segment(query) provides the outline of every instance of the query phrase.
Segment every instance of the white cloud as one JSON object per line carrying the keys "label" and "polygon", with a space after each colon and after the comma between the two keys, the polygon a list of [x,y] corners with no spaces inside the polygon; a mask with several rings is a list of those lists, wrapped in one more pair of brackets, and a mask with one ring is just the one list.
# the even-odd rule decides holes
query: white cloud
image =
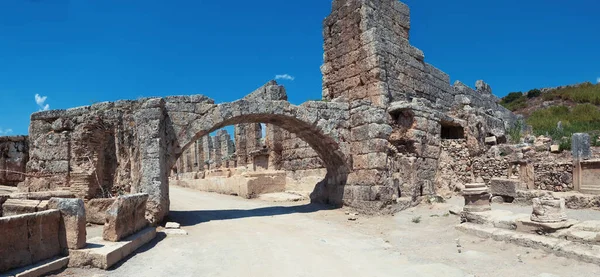
{"label": "white cloud", "polygon": [[40,110],[47,111],[45,110],[49,110],[50,107],[49,104],[46,104],[47,96],[40,96],[39,94],[35,94],[35,101],[38,106],[39,106]]}
{"label": "white cloud", "polygon": [[0,128],[0,136],[5,136],[9,135],[14,131],[11,129],[4,129]]}
{"label": "white cloud", "polygon": [[276,75],[275,78],[276,80],[280,80],[280,79],[284,80],[288,80],[292,81],[296,78],[288,74],[283,74],[281,75]]}
{"label": "white cloud", "polygon": [[596,82],[600,84],[600,78],[599,76],[596,80]]}

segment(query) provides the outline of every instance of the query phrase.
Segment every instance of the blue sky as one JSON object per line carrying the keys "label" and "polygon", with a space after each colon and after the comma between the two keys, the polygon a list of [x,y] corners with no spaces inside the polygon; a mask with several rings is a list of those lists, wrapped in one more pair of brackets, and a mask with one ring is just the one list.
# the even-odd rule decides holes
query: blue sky
{"label": "blue sky", "polygon": [[[26,134],[31,113],[44,108],[61,109],[105,101],[153,96],[204,94],[220,102],[238,99],[278,75],[290,75],[278,81],[286,86],[292,103],[321,98],[322,21],[330,12],[330,0],[282,1],[265,0],[257,1],[196,1],[38,0],[1,0],[0,5],[0,134]],[[406,0],[412,11],[411,43],[425,52],[426,60],[449,74],[453,81],[458,79],[472,86],[480,78],[491,84],[495,94],[502,96],[510,92],[596,80],[600,75],[600,2],[593,0],[515,0],[493,1],[469,0]]]}

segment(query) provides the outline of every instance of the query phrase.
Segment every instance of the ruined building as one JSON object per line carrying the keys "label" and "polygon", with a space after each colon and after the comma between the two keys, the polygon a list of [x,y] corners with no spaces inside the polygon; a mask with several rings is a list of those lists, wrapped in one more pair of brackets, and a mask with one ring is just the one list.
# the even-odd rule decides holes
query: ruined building
{"label": "ruined building", "polygon": [[[272,81],[240,100],[218,104],[202,95],[153,98],[99,104],[71,109],[37,112],[31,116],[26,180],[18,184],[21,191],[68,190],[85,199],[108,197],[120,194],[143,192],[149,194],[146,217],[152,222],[160,221],[169,211],[169,176],[174,172],[218,173],[213,170],[245,168],[239,171],[254,172],[254,166],[286,172],[285,179],[303,182],[317,175],[318,182],[312,183],[311,199],[316,202],[351,206],[370,212],[391,212],[399,207],[398,203],[411,204],[420,196],[437,193],[435,183],[443,139],[465,139],[470,155],[482,154],[485,148],[485,138],[493,136],[501,142],[506,140],[506,130],[517,118],[499,104],[486,82],[478,81],[474,90],[459,82],[451,84],[449,76],[425,61],[423,52],[409,43],[410,18],[409,7],[395,0],[334,0],[331,13],[323,22],[324,52],[322,101],[310,101],[298,106],[288,103],[285,88]],[[221,131],[213,138],[209,134],[228,125],[235,125],[234,136]],[[256,140],[260,127],[265,122],[267,135],[264,143]]]}

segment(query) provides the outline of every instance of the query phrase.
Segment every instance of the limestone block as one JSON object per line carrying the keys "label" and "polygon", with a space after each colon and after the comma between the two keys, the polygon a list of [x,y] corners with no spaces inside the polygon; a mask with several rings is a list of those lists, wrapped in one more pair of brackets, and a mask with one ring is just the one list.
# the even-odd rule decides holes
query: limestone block
{"label": "limestone block", "polygon": [[590,145],[590,138],[589,134],[585,133],[577,133],[572,135],[572,145],[571,145],[573,160],[582,160],[591,158],[592,156]]}
{"label": "limestone block", "polygon": [[497,138],[494,136],[490,136],[492,137],[486,137],[485,139],[485,143],[489,145],[496,145],[497,143]]}
{"label": "limestone block", "polygon": [[466,184],[462,192],[465,201],[464,212],[480,212],[487,211],[491,210],[490,195],[487,187],[484,183],[475,183],[471,184]]}
{"label": "limestone block", "polygon": [[41,212],[0,218],[0,272],[32,264],[47,259],[54,257],[60,253],[60,244],[58,238],[60,215],[59,210],[50,210]]}
{"label": "limestone block", "polygon": [[3,216],[12,216],[30,213],[34,213],[38,211],[38,207],[42,201],[36,200],[12,199],[7,199],[2,206],[3,212]]}
{"label": "limestone block", "polygon": [[120,196],[118,197],[108,210],[106,214],[106,220],[103,231],[103,239],[106,240],[116,242],[144,228],[148,223],[145,217],[146,207],[146,203],[148,199],[148,194],[142,193],[144,194],[135,194]]}
{"label": "limestone block", "polygon": [[551,145],[550,150],[550,152],[555,153],[559,153],[560,151],[560,145]]}
{"label": "limestone block", "polygon": [[517,231],[521,232],[530,233],[553,233],[558,231],[562,229],[566,229],[572,226],[578,222],[575,220],[567,220],[559,222],[552,222],[546,223],[533,221],[529,219],[521,219],[517,221]]}
{"label": "limestone block", "polygon": [[566,210],[565,203],[565,198],[542,197],[544,198],[536,198],[532,199],[533,205],[533,212],[531,216],[531,220],[536,222],[547,223],[551,223],[565,221],[567,220]]}
{"label": "limestone block", "polygon": [[116,198],[97,198],[95,199],[91,199],[85,203],[86,216],[86,220],[88,223],[99,224],[104,224],[106,220],[106,213],[112,204],[115,202]]}
{"label": "limestone block", "polygon": [[58,209],[61,213],[61,221],[59,233],[59,237],[62,249],[80,249],[86,246],[86,213],[83,200],[78,198],[52,198],[49,202],[49,208],[54,209]]}
{"label": "limestone block", "polygon": [[490,193],[494,196],[507,196],[515,198],[517,195],[517,190],[520,188],[521,184],[520,180],[516,179],[494,178],[490,180]]}
{"label": "limestone block", "polygon": [[38,192],[18,193],[11,194],[9,198],[18,199],[41,200],[49,200],[52,198],[75,198],[75,196],[72,192],[68,191],[42,191]]}

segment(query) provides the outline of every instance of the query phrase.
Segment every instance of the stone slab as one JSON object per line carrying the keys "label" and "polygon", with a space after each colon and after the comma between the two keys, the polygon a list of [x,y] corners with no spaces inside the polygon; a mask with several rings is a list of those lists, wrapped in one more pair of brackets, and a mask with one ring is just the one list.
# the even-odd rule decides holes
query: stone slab
{"label": "stone slab", "polygon": [[182,229],[164,229],[159,232],[162,232],[167,235],[188,235],[188,232]]}
{"label": "stone slab", "polygon": [[75,198],[75,196],[72,192],[68,191],[44,191],[40,192],[34,192],[20,193],[16,193],[10,194],[10,198],[17,199],[41,200],[49,200],[52,198]]}
{"label": "stone slab", "polygon": [[44,260],[60,255],[59,231],[60,213],[58,210],[49,210],[41,212],[0,218],[0,258],[0,272],[29,265]]}
{"label": "stone slab", "polygon": [[62,250],[70,249],[79,249],[85,247],[86,243],[86,213],[83,200],[78,198],[51,198],[48,205],[51,209],[58,209],[61,213],[61,221],[59,233],[59,237]]}
{"label": "stone slab", "polygon": [[456,230],[482,238],[511,243],[524,247],[539,249],[559,256],[595,264],[600,266],[600,246],[596,245],[587,245],[556,238],[531,234],[526,234],[514,231],[500,229],[469,223],[464,223],[456,226]]}
{"label": "stone slab", "polygon": [[536,233],[543,233],[543,234],[556,232],[562,229],[566,229],[578,223],[578,220],[569,219],[565,221],[553,223],[546,223],[536,222],[529,219],[521,219],[516,222],[517,230],[518,232],[538,234]]}
{"label": "stone slab", "polygon": [[100,237],[93,238],[89,240],[86,248],[77,250],[72,250],[69,252],[70,258],[69,263],[69,267],[94,267],[106,270],[118,262],[132,253],[140,247],[155,238],[156,234],[156,228],[152,227],[148,227],[118,242],[105,241]]}
{"label": "stone slab", "polygon": [[2,206],[3,211],[2,213],[4,217],[20,215],[25,214],[38,212],[38,205],[40,205],[41,201],[37,200],[16,199],[8,198]]}
{"label": "stone slab", "polygon": [[106,220],[103,231],[103,239],[115,242],[140,230],[147,226],[148,223],[145,216],[146,210],[146,203],[148,199],[148,194],[142,194],[135,194],[119,196],[106,212]]}
{"label": "stone slab", "polygon": [[519,180],[514,179],[498,178],[494,178],[490,180],[490,193],[494,196],[508,196],[513,198],[517,197],[517,191],[521,185]]}
{"label": "stone slab", "polygon": [[55,272],[67,267],[69,261],[69,257],[58,257],[56,258],[50,259],[37,263],[33,265],[21,268],[4,273],[0,276],[17,277],[34,277],[45,276],[50,273]]}

